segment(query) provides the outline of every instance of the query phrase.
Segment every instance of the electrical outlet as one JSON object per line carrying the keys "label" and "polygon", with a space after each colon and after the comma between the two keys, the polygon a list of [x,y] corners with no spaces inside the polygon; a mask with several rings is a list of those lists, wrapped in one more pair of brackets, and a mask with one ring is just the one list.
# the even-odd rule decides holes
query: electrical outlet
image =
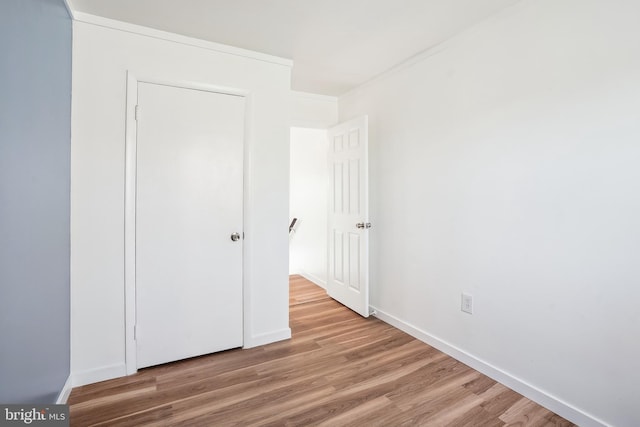
{"label": "electrical outlet", "polygon": [[462,293],[461,298],[461,311],[471,314],[473,313],[473,298],[470,294]]}

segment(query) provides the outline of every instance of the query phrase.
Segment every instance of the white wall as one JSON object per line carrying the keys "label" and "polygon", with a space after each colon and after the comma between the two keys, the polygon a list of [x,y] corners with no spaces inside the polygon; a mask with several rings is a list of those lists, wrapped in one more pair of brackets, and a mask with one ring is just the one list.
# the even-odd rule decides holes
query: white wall
{"label": "white wall", "polygon": [[[339,100],[341,120],[369,113],[370,131],[372,302],[385,318],[468,361],[583,425],[635,426],[640,425],[638,402],[640,378],[640,266],[640,118],[640,3],[634,0],[599,1],[595,0],[525,0],[507,11]],[[464,291],[474,296],[474,315],[460,312],[460,293]]]}
{"label": "white wall", "polygon": [[292,94],[291,125],[295,127],[325,129],[335,125],[338,119],[338,100],[336,97],[313,94],[302,92],[293,91]]}
{"label": "white wall", "polygon": [[295,231],[290,238],[290,273],[302,275],[320,286],[326,287],[327,259],[327,188],[328,184],[327,165],[327,153],[326,130],[318,129],[292,128],[290,142],[290,218],[299,218]]}
{"label": "white wall", "polygon": [[[290,101],[290,62],[258,54],[255,60],[241,51],[219,52],[214,45],[152,31],[142,35],[136,34],[139,28],[79,14],[80,21],[74,21],[71,194],[71,227],[72,373],[75,385],[123,375],[125,371],[124,239],[124,156],[127,71],[166,80],[221,86],[250,92],[251,106],[249,118],[246,183],[247,189],[245,212],[245,347],[290,337],[288,322],[288,181]],[[127,31],[106,28],[112,25],[121,27]],[[84,23],[82,19],[100,24]]]}

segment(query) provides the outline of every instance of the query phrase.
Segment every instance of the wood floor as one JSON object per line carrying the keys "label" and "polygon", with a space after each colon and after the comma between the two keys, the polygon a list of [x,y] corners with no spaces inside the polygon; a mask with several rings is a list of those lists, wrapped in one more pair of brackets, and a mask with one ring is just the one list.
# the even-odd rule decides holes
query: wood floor
{"label": "wood floor", "polygon": [[327,297],[323,290],[298,276],[291,276],[290,320],[293,336],[290,340],[247,350],[233,350],[142,370],[135,375],[76,388],[72,391],[69,401],[72,426],[319,426],[573,426],[569,422],[446,355],[375,318],[364,319]]}

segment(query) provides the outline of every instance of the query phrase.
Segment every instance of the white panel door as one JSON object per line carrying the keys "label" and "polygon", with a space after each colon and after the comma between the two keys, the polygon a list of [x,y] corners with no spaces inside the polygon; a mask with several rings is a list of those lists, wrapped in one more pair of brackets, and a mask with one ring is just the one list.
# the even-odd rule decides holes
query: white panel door
{"label": "white panel door", "polygon": [[243,342],[242,269],[242,238],[233,241],[230,236],[235,233],[242,237],[244,105],[244,97],[140,82],[138,88],[136,206],[136,333],[137,367],[145,367],[241,346]]}
{"label": "white panel door", "polygon": [[328,225],[328,261],[327,292],[334,299],[366,318],[369,314],[368,240],[369,227],[368,216],[368,137],[367,116],[359,118],[340,124],[329,130],[329,189],[328,200],[329,204]]}

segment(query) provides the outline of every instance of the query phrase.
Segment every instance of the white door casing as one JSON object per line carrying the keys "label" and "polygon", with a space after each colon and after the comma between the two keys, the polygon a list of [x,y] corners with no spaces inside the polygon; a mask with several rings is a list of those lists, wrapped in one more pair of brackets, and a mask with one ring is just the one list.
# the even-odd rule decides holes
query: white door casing
{"label": "white door casing", "polygon": [[[138,368],[241,346],[243,342],[242,239],[233,242],[230,237],[233,232],[242,235],[243,217],[243,152],[245,99],[241,96],[156,83],[137,82],[137,122],[135,152],[128,148],[127,154],[134,157],[134,195],[128,194],[127,201],[135,206],[132,225],[130,211],[127,220],[127,280],[134,282],[134,295],[128,287],[127,297],[135,297],[135,305],[127,304],[128,329],[131,315],[135,316],[135,341],[131,344],[128,338],[127,369],[130,374]],[[128,170],[132,161],[128,159]]]}
{"label": "white door casing", "polygon": [[328,131],[328,151],[329,179],[328,202],[329,207],[328,220],[328,259],[327,292],[331,297],[364,317],[369,317],[369,280],[368,257],[368,237],[370,225],[368,215],[368,117],[364,116],[336,125]]}

